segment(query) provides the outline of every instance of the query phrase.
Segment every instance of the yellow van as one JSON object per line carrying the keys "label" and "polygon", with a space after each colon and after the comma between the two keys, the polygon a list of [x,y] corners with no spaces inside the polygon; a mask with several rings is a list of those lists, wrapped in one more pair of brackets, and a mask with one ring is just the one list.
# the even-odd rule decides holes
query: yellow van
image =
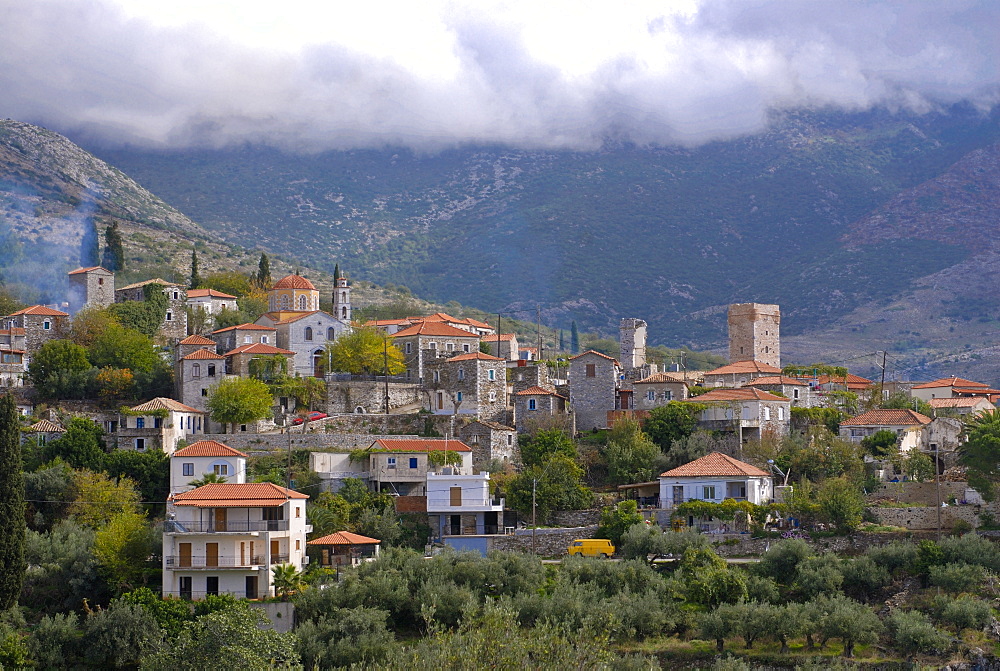
{"label": "yellow van", "polygon": [[610,540],[604,539],[578,539],[573,541],[568,550],[568,554],[573,555],[579,555],[589,557],[600,557],[607,558],[611,556],[615,553],[615,547]]}

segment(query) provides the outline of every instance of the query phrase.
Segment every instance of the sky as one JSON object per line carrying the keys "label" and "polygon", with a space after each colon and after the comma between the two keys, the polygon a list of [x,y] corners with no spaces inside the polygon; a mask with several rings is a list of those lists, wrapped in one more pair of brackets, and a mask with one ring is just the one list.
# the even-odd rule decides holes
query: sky
{"label": "sky", "polygon": [[1000,2],[964,0],[853,1],[729,0],[454,2],[431,0],[345,2],[294,0],[0,0],[0,116],[34,123],[95,143],[157,147],[218,147],[250,142],[299,151],[399,146],[428,151],[467,144],[498,144],[530,149],[596,149],[609,139],[646,144],[691,146],[764,130],[772,112],[803,107],[835,107],[855,111],[879,106],[923,113],[965,100],[985,111],[995,105],[1000,91]]}

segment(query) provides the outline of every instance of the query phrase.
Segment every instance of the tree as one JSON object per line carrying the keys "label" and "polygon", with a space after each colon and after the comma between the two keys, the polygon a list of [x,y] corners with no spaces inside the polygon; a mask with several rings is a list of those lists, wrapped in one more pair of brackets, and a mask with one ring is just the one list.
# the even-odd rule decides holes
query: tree
{"label": "tree", "polygon": [[866,437],[861,440],[861,445],[865,452],[876,458],[884,458],[888,456],[893,452],[897,445],[898,437],[895,431],[887,430],[881,430],[871,435]]}
{"label": "tree", "polygon": [[209,473],[205,473],[202,477],[191,480],[188,485],[194,488],[198,488],[208,484],[226,483],[229,480],[224,476],[219,475],[213,472]]}
{"label": "tree", "polygon": [[577,446],[570,436],[560,429],[538,430],[533,436],[522,438],[519,445],[522,463],[526,466],[535,467],[543,465],[551,458],[556,455],[563,455],[572,459],[577,457]]}
{"label": "tree", "polygon": [[83,470],[76,473],[76,485],[77,497],[70,507],[70,514],[80,523],[93,529],[98,529],[107,524],[111,519],[124,512],[140,513],[140,498],[134,482],[125,476],[114,482],[106,474]]}
{"label": "tree", "polygon": [[84,227],[84,232],[81,243],[81,250],[80,263],[81,267],[91,267],[98,266],[100,262],[100,252],[99,237],[95,221],[91,218]]}
{"label": "tree", "polygon": [[653,442],[659,445],[663,452],[668,453],[674,442],[691,435],[696,430],[701,413],[708,407],[704,404],[698,403],[671,401],[665,405],[653,409],[644,423],[644,430]]}
{"label": "tree", "polygon": [[994,500],[1000,480],[1000,412],[988,411],[976,415],[968,424],[966,428],[968,439],[959,449],[960,455],[960,463],[966,467],[970,484],[988,501]]}
{"label": "tree", "polygon": [[256,379],[232,377],[225,379],[210,389],[206,406],[213,420],[220,423],[232,425],[232,432],[236,432],[236,425],[256,421],[270,416],[273,399],[271,392],[266,384]]}
{"label": "tree", "polygon": [[563,453],[557,453],[550,456],[544,466],[533,466],[523,471],[508,484],[508,500],[513,508],[523,515],[528,516],[532,514],[532,493],[534,485],[537,518],[544,521],[553,510],[574,510],[585,509],[591,505],[594,497],[592,492],[582,484],[583,471],[572,458]]}
{"label": "tree", "polygon": [[303,664],[306,669],[372,666],[381,661],[395,646],[395,637],[386,627],[388,611],[365,607],[350,608],[334,608],[316,620],[308,620],[298,625],[295,631]]}
{"label": "tree", "polygon": [[633,500],[619,502],[616,506],[603,508],[601,512],[600,525],[596,533],[596,537],[610,539],[615,546],[619,546],[624,533],[635,525],[644,523],[644,518],[637,510],[637,503]]}
{"label": "tree", "polygon": [[62,519],[47,533],[28,531],[26,538],[26,558],[29,567],[26,574],[21,596],[21,603],[28,604],[37,612],[50,614],[79,609],[85,598],[98,603],[106,602],[108,595],[105,583],[98,573],[96,560],[93,553],[94,530],[69,519]]}
{"label": "tree", "polygon": [[143,452],[132,450],[114,450],[104,455],[103,469],[112,479],[126,477],[137,483],[142,501],[166,501],[169,491],[169,471],[170,457],[161,450],[150,450]]}
{"label": "tree", "polygon": [[163,285],[156,283],[150,283],[143,286],[144,297],[142,301],[125,301],[111,305],[108,309],[122,326],[139,332],[151,338],[157,334],[164,320],[169,303],[168,299],[163,290]]}
{"label": "tree", "polygon": [[341,334],[334,342],[327,345],[326,354],[326,362],[331,372],[336,371],[357,374],[365,373],[380,374],[386,371],[391,375],[397,375],[405,370],[402,351],[391,343],[391,338],[381,330],[373,328],[355,328],[349,333]]}
{"label": "tree", "polygon": [[15,400],[11,394],[5,394],[0,399],[0,610],[7,610],[16,604],[21,591],[26,568],[25,551],[25,537],[26,533],[24,483],[22,475],[22,462],[20,437],[20,424]]}
{"label": "tree", "polygon": [[104,453],[101,442],[103,431],[95,422],[85,418],[76,417],[71,419],[65,431],[60,438],[50,441],[42,451],[42,462],[49,462],[55,459],[59,459],[75,469],[88,469],[92,471],[100,470],[103,463]]}
{"label": "tree", "polygon": [[148,524],[144,516],[133,509],[126,509],[112,517],[107,524],[97,530],[94,541],[94,554],[99,566],[100,573],[104,574],[109,584],[118,594],[144,584],[149,570],[145,565],[153,550],[153,531]]}
{"label": "tree", "polygon": [[134,377],[130,369],[114,368],[109,366],[101,369],[95,377],[99,396],[106,399],[117,400],[130,397],[133,389]]}
{"label": "tree", "polygon": [[844,642],[844,657],[853,657],[855,643],[874,643],[883,629],[882,623],[874,612],[865,606],[842,595],[838,594],[828,598],[815,600],[811,603],[819,606],[819,629],[824,640],[831,638],[839,638]]}
{"label": "tree", "polygon": [[570,350],[571,354],[578,354],[580,349],[580,342],[578,328],[574,319],[571,323]]}
{"label": "tree", "polygon": [[189,289],[196,289],[200,288],[201,282],[201,278],[199,274],[199,267],[196,249],[192,249],[191,266],[189,285]]}
{"label": "tree", "polygon": [[614,484],[625,484],[650,481],[654,476],[654,461],[660,454],[660,449],[641,429],[638,421],[628,417],[622,417],[614,423],[608,437],[608,442],[604,451],[611,479]]}
{"label": "tree", "polygon": [[105,248],[103,258],[101,265],[108,270],[114,272],[118,272],[124,270],[125,264],[125,256],[122,236],[119,230],[117,220],[105,229]]}
{"label": "tree", "polygon": [[271,277],[269,259],[266,254],[262,252],[259,260],[258,269],[254,276],[254,280],[257,286],[265,290],[270,289],[273,283]]}
{"label": "tree", "polygon": [[28,367],[28,378],[44,398],[64,398],[68,397],[79,398],[85,391],[87,380],[86,373],[92,367],[88,359],[87,350],[69,340],[49,340],[35,353]]}
{"label": "tree", "polygon": [[283,599],[287,599],[290,595],[295,593],[302,589],[305,584],[301,572],[297,570],[293,564],[287,563],[282,564],[278,564],[272,567],[273,582],[276,596]]}
{"label": "tree", "polygon": [[861,523],[865,505],[864,499],[858,487],[843,477],[825,479],[818,491],[816,499],[819,506],[819,515],[823,520],[833,524],[839,529],[847,531],[853,530]]}
{"label": "tree", "polygon": [[151,614],[141,606],[124,602],[119,600],[112,603],[108,608],[91,613],[86,619],[84,629],[87,657],[96,668],[136,668],[162,647],[162,630]]}
{"label": "tree", "polygon": [[114,324],[118,323],[114,315],[106,308],[94,304],[83,308],[74,315],[70,331],[70,340],[82,347],[89,348],[100,335]]}

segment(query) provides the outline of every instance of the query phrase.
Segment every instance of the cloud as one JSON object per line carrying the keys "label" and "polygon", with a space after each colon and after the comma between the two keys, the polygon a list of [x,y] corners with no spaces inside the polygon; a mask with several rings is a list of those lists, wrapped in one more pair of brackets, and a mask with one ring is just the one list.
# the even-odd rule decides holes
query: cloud
{"label": "cloud", "polygon": [[[537,3],[430,4],[426,15],[393,13],[390,3],[336,25],[328,40],[316,37],[331,14],[313,14],[303,2],[289,1],[288,15],[273,23],[293,32],[271,33],[241,15],[258,33],[239,33],[221,18],[165,22],[105,0],[82,3],[72,0],[0,0],[0,30],[5,37],[0,56],[0,115],[37,123],[93,141],[158,146],[217,146],[254,141],[304,151],[395,145],[431,150],[467,143],[496,143],[528,148],[594,148],[610,137],[645,143],[690,145],[752,133],[765,127],[770,110],[807,106],[837,106],[854,110],[882,106],[921,112],[964,100],[986,109],[996,104],[1000,81],[1000,45],[991,34],[1000,21],[1000,3],[955,0],[947,3],[744,0],[704,0],[688,11],[665,15],[657,3],[578,3],[537,8]],[[296,42],[294,27],[312,28]]]}

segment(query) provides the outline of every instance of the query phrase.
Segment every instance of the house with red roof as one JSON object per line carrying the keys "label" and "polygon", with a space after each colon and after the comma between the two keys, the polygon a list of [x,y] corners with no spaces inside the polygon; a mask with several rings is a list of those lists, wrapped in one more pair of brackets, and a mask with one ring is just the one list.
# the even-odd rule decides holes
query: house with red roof
{"label": "house with red roof", "polygon": [[68,273],[70,309],[75,312],[86,306],[106,307],[114,303],[115,279],[114,273],[100,266],[78,268]]}
{"label": "house with red roof", "polygon": [[158,397],[122,412],[115,435],[116,446],[120,449],[134,449],[138,451],[161,450],[170,455],[174,452],[179,441],[205,432],[205,412],[169,398]]}
{"label": "house with red roof", "polygon": [[355,566],[362,562],[373,561],[379,557],[381,540],[346,531],[339,531],[307,542],[310,550],[314,551],[319,565],[326,568],[333,568],[341,566]]}
{"label": "house with red roof", "polygon": [[688,385],[682,377],[668,372],[657,372],[638,380],[633,383],[633,395],[632,399],[633,409],[647,411],[665,405],[670,402],[688,399]]}
{"label": "house with red roof", "polygon": [[799,378],[782,375],[772,375],[755,378],[746,385],[789,398],[792,407],[813,407],[821,403],[821,397],[813,393],[812,389],[807,381]]}
{"label": "house with red roof", "polygon": [[225,482],[238,484],[246,482],[246,472],[247,454],[214,440],[200,440],[174,452],[170,460],[170,494],[177,494],[195,489],[190,483],[210,474],[222,478]]}
{"label": "house with red roof", "polygon": [[708,406],[702,413],[699,422],[699,427],[707,430],[732,432],[738,436],[741,442],[752,440],[759,440],[766,435],[783,436],[789,434],[790,424],[790,399],[748,386],[734,389],[717,388],[695,397],[690,398],[684,402],[704,404]]}
{"label": "house with red roof", "polygon": [[239,311],[237,297],[214,289],[189,289],[186,293],[186,306],[196,315],[200,310],[201,316],[200,320],[204,326],[209,327],[213,324],[216,317],[224,310]]}
{"label": "house with red roof", "polygon": [[509,361],[516,361],[519,359],[520,347],[516,334],[511,333],[505,334],[499,334],[491,333],[491,334],[483,336],[481,342],[488,346],[492,354]]}
{"label": "house with red roof", "polygon": [[539,429],[561,428],[572,435],[576,432],[573,423],[574,416],[569,412],[568,399],[548,387],[532,386],[514,393],[512,397],[514,410],[515,428],[518,434],[532,433]]}
{"label": "house with red roof", "polygon": [[744,386],[759,377],[780,375],[782,370],[765,362],[753,360],[747,360],[728,364],[704,373],[703,378],[703,384],[707,387],[730,387],[735,388]]}
{"label": "house with red roof", "polygon": [[[658,479],[660,484],[659,497],[660,508],[671,509],[685,502],[698,500],[719,503],[726,499],[745,500],[758,505],[772,502],[774,492],[772,476],[767,471],[719,452],[714,452],[661,474]],[[690,518],[686,522],[691,527],[697,528],[709,522]],[[728,521],[715,521],[715,526]]]}
{"label": "house with red roof", "polygon": [[994,406],[1000,399],[1000,390],[994,389],[983,383],[953,376],[948,378],[943,378],[929,382],[915,385],[911,389],[911,396],[928,402],[933,399],[966,397],[967,398],[981,397],[986,399]]}
{"label": "house with red roof", "polygon": [[431,413],[439,415],[464,415],[491,421],[507,421],[507,372],[506,363],[503,359],[477,351],[457,354],[451,357],[432,359],[425,362],[425,376],[423,388],[427,398],[427,407]]}
{"label": "house with red roof", "polygon": [[34,305],[14,312],[10,315],[3,317],[0,321],[3,329],[12,333],[17,332],[24,332],[24,343],[23,350],[29,356],[50,340],[66,338],[69,331],[70,321],[68,313],[42,305]]}
{"label": "house with red roof", "polygon": [[619,362],[614,358],[594,350],[590,350],[570,358],[568,377],[570,392],[569,400],[575,417],[576,429],[580,431],[607,428],[608,412],[615,410],[618,403],[618,387],[622,372]]}
{"label": "house with red roof", "polygon": [[443,322],[433,321],[423,321],[397,332],[393,338],[393,344],[402,351],[406,367],[405,376],[409,380],[426,382],[427,373],[425,369],[425,363],[441,357],[450,357],[459,354],[469,354],[479,351],[479,336],[466,330],[460,329]]}
{"label": "house with red roof", "polygon": [[270,483],[244,483],[209,483],[193,490],[169,495],[167,508],[168,516],[163,528],[163,595],[191,599],[202,599],[209,595],[230,594],[240,598],[257,599],[274,595],[272,566],[289,563],[300,571],[309,562],[306,553],[306,535],[312,531],[306,516],[307,495]]}
{"label": "house with red roof", "polygon": [[160,290],[167,300],[167,307],[157,333],[158,340],[171,344],[187,337],[186,289],[179,284],[158,278],[143,281],[116,288],[114,294],[116,303],[131,301],[145,301],[146,290]]}
{"label": "house with red roof", "polygon": [[880,431],[891,431],[901,438],[908,432],[915,432],[913,440],[914,444],[920,443],[919,433],[932,422],[932,418],[910,409],[874,409],[843,421],[840,425],[840,436],[853,442],[858,442]]}

